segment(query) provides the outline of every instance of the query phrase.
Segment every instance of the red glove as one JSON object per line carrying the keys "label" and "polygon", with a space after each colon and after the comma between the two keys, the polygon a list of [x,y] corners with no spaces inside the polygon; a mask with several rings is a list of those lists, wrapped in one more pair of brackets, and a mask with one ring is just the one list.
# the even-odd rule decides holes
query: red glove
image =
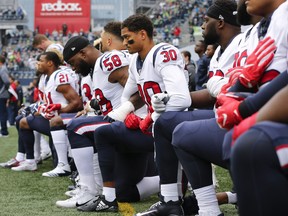
{"label": "red glove", "polygon": [[227,84],[223,85],[221,89],[221,93],[227,93],[229,88],[235,84],[238,79],[239,75],[241,74],[243,70],[243,66],[238,66],[240,67],[235,67],[228,70],[226,74],[229,78],[229,80]]}
{"label": "red glove", "polygon": [[219,97],[218,95],[215,105],[216,109],[217,108],[221,106],[227,102],[227,100],[234,99],[238,101],[242,101],[249,96],[253,95],[253,93],[247,92],[229,92],[225,94],[219,94]]}
{"label": "red glove", "polygon": [[151,133],[150,129],[153,123],[153,121],[151,117],[151,113],[149,112],[145,119],[141,120],[140,125],[139,123],[139,127],[144,134],[148,135],[152,135],[152,131]]}
{"label": "red glove", "polygon": [[230,129],[235,125],[242,121],[242,118],[238,110],[239,104],[245,99],[243,98],[237,97],[232,94],[226,93],[228,94],[221,94],[217,97],[217,101],[216,103],[218,107],[216,111],[217,117],[218,115],[217,122],[218,124],[221,128]]}
{"label": "red glove", "polygon": [[132,112],[133,113],[128,114],[125,119],[124,122],[126,127],[130,129],[138,129],[139,127],[139,123],[140,125],[141,118],[136,115]]}
{"label": "red glove", "polygon": [[47,104],[41,103],[39,103],[37,108],[37,112],[40,113],[38,114],[45,113],[45,111],[47,108]]}
{"label": "red glove", "polygon": [[232,145],[234,145],[234,143],[238,137],[248,130],[254,125],[256,124],[257,113],[256,113],[251,116],[243,120],[243,121],[233,128],[232,141]]}
{"label": "red glove", "polygon": [[46,109],[46,110],[44,111],[49,113],[53,111],[60,110],[62,106],[61,104],[49,104]]}
{"label": "red glove", "polygon": [[49,120],[56,116],[56,115],[55,111],[51,111],[53,112],[46,112],[40,114],[44,117],[44,118]]}
{"label": "red glove", "polygon": [[274,43],[274,40],[269,37],[268,37],[261,41],[260,41],[254,51],[249,55],[245,64],[243,68],[242,74],[239,75],[239,80],[241,84],[248,88],[251,88],[257,84],[262,75],[264,71],[272,61],[274,57],[274,52],[276,49],[276,47]]}

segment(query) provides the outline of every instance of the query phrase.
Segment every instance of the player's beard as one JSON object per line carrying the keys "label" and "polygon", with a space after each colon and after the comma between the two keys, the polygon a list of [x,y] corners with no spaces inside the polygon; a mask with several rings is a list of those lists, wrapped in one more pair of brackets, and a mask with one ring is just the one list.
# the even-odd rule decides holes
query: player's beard
{"label": "player's beard", "polygon": [[85,77],[86,76],[92,72],[94,68],[94,64],[92,68],[91,66],[92,65],[90,65],[83,60],[80,60],[79,66],[79,70],[78,68],[77,73],[79,73]]}
{"label": "player's beard", "polygon": [[219,39],[219,37],[214,26],[212,28],[212,25],[206,35],[204,35],[204,40],[207,45],[210,44],[218,43]]}
{"label": "player's beard", "polygon": [[248,8],[246,7],[245,3],[240,2],[242,3],[237,3],[239,4],[237,12],[238,12],[237,15],[238,23],[241,25],[249,25],[251,24],[251,20],[252,16],[249,14],[248,13],[246,9]]}

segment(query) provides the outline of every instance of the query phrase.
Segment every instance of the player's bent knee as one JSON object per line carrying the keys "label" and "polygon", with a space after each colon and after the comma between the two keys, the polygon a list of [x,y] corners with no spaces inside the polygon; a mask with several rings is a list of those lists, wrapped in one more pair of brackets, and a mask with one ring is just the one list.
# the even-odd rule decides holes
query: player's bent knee
{"label": "player's bent knee", "polygon": [[183,122],[176,126],[173,132],[172,141],[172,145],[179,148],[186,146],[187,142],[190,143],[191,143],[194,138],[191,139],[191,136],[197,136],[197,133],[202,125],[200,124],[194,124],[191,128],[191,124],[193,124],[193,122]]}
{"label": "player's bent knee", "polygon": [[23,129],[30,129],[30,127],[29,126],[26,118],[22,118],[19,123],[20,128]]}
{"label": "player's bent knee", "polygon": [[155,123],[155,128],[158,127],[163,127],[161,126],[167,127],[167,122],[171,122],[172,118],[173,120],[174,118],[177,114],[177,112],[172,112],[172,111],[170,112],[166,112],[162,113]]}
{"label": "player's bent knee", "polygon": [[[257,142],[259,135],[259,131],[254,129],[250,129],[248,132],[239,137],[235,143],[233,145],[231,152],[231,158],[232,158],[238,161],[239,160],[245,160],[247,164],[247,162],[250,160],[247,160],[247,155],[251,155],[252,152],[252,155],[254,151],[250,151],[252,147],[253,149],[258,146],[254,144]],[[255,155],[256,158],[258,154],[254,154],[253,159]]]}
{"label": "player's bent knee", "polygon": [[60,116],[56,116],[50,120],[50,127],[56,127],[63,126],[63,121],[61,117]]}
{"label": "player's bent knee", "polygon": [[98,128],[94,131],[94,139],[95,141],[100,139],[100,140],[104,137],[108,138],[106,139],[110,138],[114,138],[113,137],[114,132],[110,125],[105,125],[107,126],[103,126]]}

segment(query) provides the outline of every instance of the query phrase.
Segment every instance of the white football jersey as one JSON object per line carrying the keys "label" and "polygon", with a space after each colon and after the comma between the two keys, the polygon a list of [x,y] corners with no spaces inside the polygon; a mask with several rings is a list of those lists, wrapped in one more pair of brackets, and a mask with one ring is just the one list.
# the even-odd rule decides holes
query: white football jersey
{"label": "white football jersey", "polygon": [[60,69],[64,71],[65,71],[70,74],[71,78],[70,82],[71,86],[75,89],[77,93],[80,93],[80,78],[78,74],[74,71],[70,68],[72,67],[65,66],[64,65],[60,66]]}
{"label": "white football jersey", "polygon": [[274,58],[272,62],[266,70],[261,80],[261,85],[262,85],[270,81],[274,78],[280,73],[287,71],[287,67],[288,47],[288,22],[285,20],[287,16],[288,12],[288,2],[286,1],[279,6],[277,10],[275,10],[271,18],[271,21],[265,37],[269,36],[275,40],[275,42],[277,49]]}
{"label": "white football jersey", "polygon": [[88,76],[82,77],[81,76],[80,86],[81,96],[84,107],[85,106],[87,102],[91,100],[93,95],[92,78],[90,74],[86,75]]}
{"label": "white football jersey", "polygon": [[147,55],[144,61],[141,60],[138,54],[133,55],[129,70],[129,77],[125,87],[125,90],[129,88],[131,94],[133,94],[138,86],[138,90],[142,98],[150,109],[151,105],[151,96],[157,93],[166,92],[169,94],[170,98],[166,105],[166,111],[181,111],[190,106],[191,100],[187,82],[185,76],[185,63],[179,50],[175,47],[166,43],[161,43],[154,46]]}
{"label": "white football jersey", "polygon": [[53,72],[49,77],[45,74],[44,94],[44,99],[45,103],[50,104],[54,104],[58,103],[66,105],[68,104],[68,102],[62,94],[56,91],[57,87],[61,85],[67,84],[71,85],[71,87],[77,91],[78,91],[78,84],[75,83],[75,77],[73,77],[73,71],[70,69],[66,67],[67,68],[61,68]]}
{"label": "white football jersey", "polygon": [[247,56],[251,54],[251,53],[255,48],[256,47],[258,42],[256,44],[254,40],[255,36],[257,38],[258,32],[257,34],[259,22],[257,24],[248,29],[244,32],[243,33],[238,46],[237,52],[235,53],[233,67],[243,66],[246,62],[247,58]]}
{"label": "white football jersey", "polygon": [[[267,30],[267,32],[264,38],[269,36],[275,40],[275,44],[277,48],[273,60],[264,73],[259,85],[262,86],[269,82],[281,73],[287,70],[288,45],[288,23],[283,21],[283,16],[288,13],[288,3],[287,1],[283,3],[276,9],[271,17],[271,21]],[[260,27],[260,23],[257,23],[256,28],[250,36],[247,47],[247,54],[250,55],[255,49],[259,42],[258,31]]]}
{"label": "white football jersey", "polygon": [[123,53],[126,58],[127,58],[130,63],[133,55],[134,54],[130,54],[128,50],[118,50]]}
{"label": "white football jersey", "polygon": [[218,46],[210,62],[209,71],[209,78],[211,78],[213,76],[218,76],[225,77],[225,75],[229,69],[233,67],[234,59],[235,52],[237,51],[240,41],[242,37],[242,33],[234,37],[232,41],[230,43],[226,48],[222,54],[221,51],[221,46]]}
{"label": "white football jersey", "polygon": [[98,101],[102,111],[103,115],[107,115],[111,111],[121,105],[121,98],[123,90],[123,86],[117,82],[118,83],[110,83],[108,80],[109,76],[112,72],[125,66],[129,66],[129,59],[127,55],[121,51],[113,50],[114,51],[107,52],[98,58],[95,64],[93,75],[93,88],[94,96]]}

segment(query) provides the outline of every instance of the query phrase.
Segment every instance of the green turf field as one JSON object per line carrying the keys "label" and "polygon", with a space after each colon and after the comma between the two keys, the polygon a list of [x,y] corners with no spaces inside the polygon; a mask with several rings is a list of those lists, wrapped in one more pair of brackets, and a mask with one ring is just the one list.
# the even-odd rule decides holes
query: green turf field
{"label": "green turf field", "polygon": [[[0,168],[0,216],[7,216],[61,216],[88,215],[95,215],[95,213],[87,213],[79,212],[74,209],[66,209],[56,208],[55,201],[68,198],[64,194],[69,184],[71,184],[70,180],[64,177],[60,178],[50,178],[42,177],[41,174],[52,169],[52,163],[51,159],[49,159],[38,166],[38,170],[35,172],[17,172],[6,169]],[[10,133],[9,137],[0,137],[0,162],[6,161],[15,156],[17,149],[17,138],[18,136],[15,127],[10,127],[9,130]],[[136,212],[142,211],[148,208],[152,204],[158,200],[156,195],[148,199],[138,203],[120,203],[120,214],[110,213],[98,213],[99,216],[114,215],[132,216]],[[217,168],[216,171],[220,186],[219,191],[230,190],[231,184],[228,174],[223,169]],[[237,211],[233,205],[224,205],[220,207],[226,216],[232,216],[237,215]]]}

